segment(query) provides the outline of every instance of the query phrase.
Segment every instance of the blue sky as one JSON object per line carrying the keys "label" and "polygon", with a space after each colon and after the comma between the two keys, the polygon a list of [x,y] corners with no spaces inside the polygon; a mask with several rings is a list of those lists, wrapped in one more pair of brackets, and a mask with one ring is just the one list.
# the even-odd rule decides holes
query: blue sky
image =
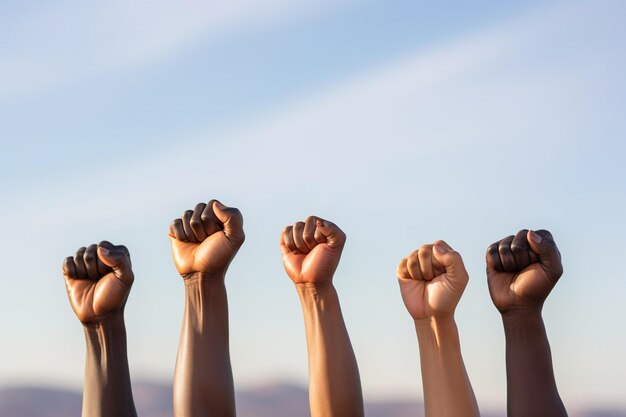
{"label": "blue sky", "polygon": [[[0,211],[6,238],[0,244],[4,271],[0,296],[2,346],[0,385],[30,382],[78,387],[82,382],[83,336],[67,302],[60,273],[61,260],[80,246],[104,239],[127,244],[138,276],[126,310],[132,377],[169,380],[172,374],[182,310],[182,285],[171,262],[167,232],[169,221],[197,203],[216,197],[243,210],[247,240],[227,275],[231,313],[231,345],[236,383],[242,386],[284,379],[306,382],[306,353],[298,300],[281,266],[277,239],[282,227],[313,213],[334,221],[347,232],[348,241],[336,281],[368,397],[421,396],[417,346],[410,320],[402,305],[394,274],[397,261],[422,244],[443,238],[460,251],[472,276],[457,313],[466,364],[480,403],[487,408],[505,403],[503,336],[498,314],[489,299],[484,276],[484,251],[488,244],[523,227],[552,229],[565,259],[565,276],[544,307],[558,381],[567,404],[626,404],[620,388],[626,371],[626,338],[620,333],[625,287],[621,265],[611,260],[624,250],[625,169],[625,72],[626,6],[620,1],[531,2],[357,2],[243,1],[220,5],[201,2],[109,2],[98,5],[68,2],[34,5],[5,1],[0,7]],[[33,345],[34,334],[49,338],[45,347]]]}

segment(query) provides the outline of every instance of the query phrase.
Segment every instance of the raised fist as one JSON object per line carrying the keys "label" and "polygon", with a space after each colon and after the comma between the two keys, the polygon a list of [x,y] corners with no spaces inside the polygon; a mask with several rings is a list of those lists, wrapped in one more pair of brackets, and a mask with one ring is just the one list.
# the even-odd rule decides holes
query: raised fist
{"label": "raised fist", "polygon": [[79,320],[84,324],[100,320],[114,313],[123,312],[124,307],[134,279],[129,252],[125,246],[116,246],[106,241],[102,242],[78,249],[74,257],[65,258],[63,269],[66,287],[71,305]]}
{"label": "raised fist", "polygon": [[489,289],[492,300],[498,310],[502,313],[521,307],[541,307],[563,272],[560,253],[550,232],[543,230],[532,231],[526,230],[521,230],[514,236],[509,236],[489,246],[486,256]]}
{"label": "raised fist", "polygon": [[346,235],[334,223],[310,215],[304,222],[297,222],[292,226],[288,226],[283,229],[280,240],[280,246],[283,264],[288,275],[295,284],[307,283],[318,284],[330,283],[339,262],[346,239]]}
{"label": "raised fist", "polygon": [[436,317],[451,317],[459,301],[468,281],[468,276],[461,255],[450,247],[446,242],[439,240],[432,244],[424,245],[400,262],[397,272],[401,293],[405,306],[414,320]]}
{"label": "raised fist", "polygon": [[219,277],[224,275],[230,263],[245,240],[245,235],[243,229],[243,218],[238,209],[226,207],[216,200],[211,200],[206,204],[198,203],[193,211],[187,209],[182,217],[174,220],[170,226],[169,233],[174,261],[177,269],[184,279],[195,273],[206,273],[210,275]]}

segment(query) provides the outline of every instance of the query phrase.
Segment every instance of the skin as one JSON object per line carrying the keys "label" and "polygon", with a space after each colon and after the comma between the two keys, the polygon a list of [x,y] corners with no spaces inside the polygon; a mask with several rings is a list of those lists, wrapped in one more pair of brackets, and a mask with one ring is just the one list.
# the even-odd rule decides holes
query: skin
{"label": "skin", "polygon": [[400,262],[397,272],[402,298],[406,307],[414,322],[418,340],[424,392],[425,417],[442,417],[447,416],[472,417],[480,415],[475,396],[462,359],[458,330],[454,318],[455,309],[468,282],[468,277],[461,256],[446,243],[440,240],[432,244],[424,245]]}
{"label": "skin", "polygon": [[309,374],[309,402],[312,417],[355,417],[364,415],[363,402],[358,367],[343,318],[337,293],[332,282],[333,276],[339,262],[346,238],[345,234],[334,223],[312,216],[303,221],[283,229],[280,240],[280,247],[285,270],[295,286],[302,306],[307,342]]}
{"label": "skin", "polygon": [[82,416],[87,417],[135,417],[136,413],[132,395],[127,356],[126,333],[124,319],[124,308],[134,279],[128,250],[123,246],[116,246],[104,240],[98,244],[80,248],[73,257],[66,258],[63,267],[64,278],[70,303],[77,317],[83,325],[86,341],[86,361]]}
{"label": "skin", "polygon": [[193,210],[189,210],[171,223],[169,234],[174,262],[185,284],[185,305],[174,379],[174,416],[179,417],[222,417],[235,416],[235,398],[229,351],[228,305],[225,284],[225,275],[230,263],[245,240],[242,214],[235,208],[229,208],[214,199],[206,204],[200,202]]}
{"label": "skin", "polygon": [[489,291],[494,304],[502,316],[506,340],[507,398],[508,417],[543,416],[561,417],[568,416],[558,392],[553,370],[550,348],[541,312],[544,302],[563,273],[560,253],[550,232],[543,230],[532,231],[520,230],[515,236],[511,235],[489,246],[486,256]]}

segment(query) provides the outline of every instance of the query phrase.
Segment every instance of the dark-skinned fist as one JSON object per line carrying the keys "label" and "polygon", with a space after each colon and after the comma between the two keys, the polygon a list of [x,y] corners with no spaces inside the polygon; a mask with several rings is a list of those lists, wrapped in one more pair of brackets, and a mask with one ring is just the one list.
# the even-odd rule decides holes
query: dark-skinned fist
{"label": "dark-skinned fist", "polygon": [[563,271],[560,253],[551,234],[546,230],[529,231],[524,229],[519,231],[515,236],[511,235],[489,246],[486,256],[488,281],[490,294],[496,308],[503,314],[516,309],[525,308],[541,308],[545,300],[561,276]]}
{"label": "dark-skinned fist", "polygon": [[103,241],[98,244],[80,248],[73,257],[66,258],[63,265],[63,270],[66,287],[71,305],[79,320],[84,324],[101,320],[115,313],[122,313],[134,279],[129,252],[125,246],[116,246],[107,241]]}

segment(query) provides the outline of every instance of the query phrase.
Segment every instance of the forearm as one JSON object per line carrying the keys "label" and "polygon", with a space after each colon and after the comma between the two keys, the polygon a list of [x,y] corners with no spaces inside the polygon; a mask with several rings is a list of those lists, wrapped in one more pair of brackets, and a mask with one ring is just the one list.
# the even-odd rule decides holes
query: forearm
{"label": "forearm", "polygon": [[127,347],[126,334],[123,313],[119,313],[104,319],[84,325],[86,341],[86,361],[82,416],[87,417],[119,417],[136,416],[132,393],[127,356]]}
{"label": "forearm", "polygon": [[364,416],[363,403],[358,367],[341,311],[338,297],[334,286],[330,283],[319,286],[312,284],[300,284],[296,285],[302,306],[306,331],[309,371],[309,399],[312,417],[343,417]]}
{"label": "forearm", "polygon": [[415,325],[419,343],[420,357],[424,393],[425,413],[426,417],[445,417],[449,416],[462,417],[472,417],[480,415],[474,393],[466,371],[462,357],[458,332],[454,317],[444,319],[429,318],[415,321]]}
{"label": "forearm", "polygon": [[235,403],[233,381],[229,352],[228,306],[224,277],[210,277],[199,273],[185,279],[185,306],[174,379],[174,414],[178,417],[206,416],[215,417],[235,416]]}
{"label": "forearm", "polygon": [[545,416],[555,417],[568,415],[558,393],[554,375],[549,343],[541,314],[541,308],[530,308],[523,310],[517,310],[503,314],[503,321],[506,339],[506,357],[508,404],[508,417]]}

